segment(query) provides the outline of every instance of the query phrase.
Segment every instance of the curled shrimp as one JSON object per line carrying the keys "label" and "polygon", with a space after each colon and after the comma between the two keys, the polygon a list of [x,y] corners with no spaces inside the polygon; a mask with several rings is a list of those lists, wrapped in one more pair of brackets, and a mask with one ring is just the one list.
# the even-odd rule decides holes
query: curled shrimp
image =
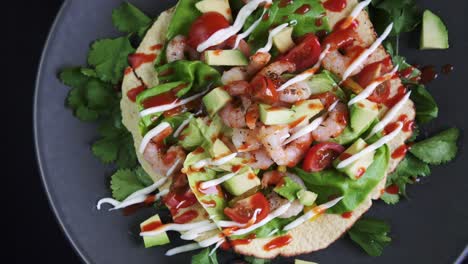
{"label": "curled shrimp", "polygon": [[311,91],[309,86],[308,85],[305,81],[302,81],[289,86],[285,89],[279,92],[279,100],[283,102],[290,103],[294,103],[299,101],[308,99],[311,95]]}
{"label": "curled shrimp", "polygon": [[236,104],[232,101],[228,103],[219,111],[219,115],[224,123],[226,125],[232,128],[242,128],[246,127],[245,117],[245,113],[241,106]]}
{"label": "curled shrimp", "polygon": [[234,128],[233,131],[232,137],[232,141],[238,152],[247,152],[257,150],[259,149],[263,146],[257,138],[257,133],[259,133],[255,130]]}
{"label": "curled shrimp", "polygon": [[250,60],[248,65],[244,67],[234,67],[226,71],[224,71],[221,80],[223,84],[229,84],[236,81],[244,81],[249,79],[266,65],[267,65],[271,58],[271,55],[268,53],[256,53],[250,57]]}
{"label": "curled shrimp", "polygon": [[348,118],[348,110],[347,106],[343,103],[339,102],[334,109],[330,111],[327,117],[317,129],[312,132],[312,135],[315,140],[321,142],[327,141],[338,136],[343,132],[346,127]]}
{"label": "curled shrimp", "polygon": [[158,143],[150,142],[147,146],[143,154],[146,161],[151,164],[153,171],[159,175],[167,175],[170,169],[173,172],[180,171],[183,165],[186,155],[182,147],[178,146],[171,146],[166,152]]}
{"label": "curled shrimp", "polygon": [[237,96],[249,94],[250,88],[250,86],[248,82],[241,80],[237,81],[234,81],[228,84],[223,87],[231,96]]}
{"label": "curled shrimp", "polygon": [[172,61],[182,60],[186,58],[186,53],[188,53],[190,58],[193,59],[198,59],[198,53],[192,48],[187,44],[187,40],[185,36],[181,35],[178,35],[172,39],[168,44],[166,48],[166,57],[168,62],[174,62]]}
{"label": "curled shrimp", "polygon": [[262,148],[257,150],[249,152],[245,152],[239,153],[239,157],[242,157],[247,163],[247,165],[254,169],[261,169],[265,170],[269,168],[274,163],[264,148]]}
{"label": "curled shrimp", "polygon": [[296,67],[294,63],[286,61],[276,61],[265,67],[261,70],[258,74],[262,75],[274,81],[281,81],[281,74],[286,73],[291,73],[295,71]]}
{"label": "curled shrimp", "polygon": [[311,144],[313,140],[311,133],[309,133],[300,137],[286,145],[282,145],[289,136],[289,127],[282,125],[277,125],[275,126],[262,127],[259,132],[259,137],[261,141],[271,158],[279,165],[286,165],[292,167],[298,164]]}
{"label": "curled shrimp", "polygon": [[[292,202],[290,207],[286,210],[286,212],[277,217],[281,218],[289,218],[297,215],[303,211],[304,206],[300,203],[298,199],[297,199]],[[270,206],[270,210],[273,211],[278,208],[289,202],[288,200],[281,197],[276,193],[275,192],[271,192],[267,197]]]}

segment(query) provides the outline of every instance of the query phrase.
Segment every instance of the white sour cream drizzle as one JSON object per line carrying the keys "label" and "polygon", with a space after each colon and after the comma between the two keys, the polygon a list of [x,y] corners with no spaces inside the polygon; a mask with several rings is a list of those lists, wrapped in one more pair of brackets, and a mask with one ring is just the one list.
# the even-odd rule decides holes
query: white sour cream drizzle
{"label": "white sour cream drizzle", "polygon": [[284,23],[280,25],[271,30],[269,33],[267,44],[263,47],[257,50],[257,53],[267,53],[271,50],[273,43],[273,37],[280,33],[282,30],[289,26],[289,23]]}
{"label": "white sour cream drizzle", "polygon": [[370,138],[371,137],[375,134],[384,129],[386,125],[390,123],[390,121],[394,119],[400,110],[407,101],[408,101],[411,94],[410,90],[404,97],[389,110],[388,111],[385,116],[380,122],[375,125],[369,134],[366,139]]}
{"label": "white sour cream drizzle", "polygon": [[216,186],[232,178],[238,174],[238,172],[234,172],[236,173],[230,173],[226,174],[219,178],[203,182],[200,184],[200,188],[203,189],[207,189],[211,187]]}
{"label": "white sour cream drizzle", "polygon": [[272,236],[273,235],[279,231],[279,229],[275,229],[271,231],[267,236],[268,237]]}
{"label": "white sour cream drizzle", "polygon": [[374,143],[370,145],[369,145],[362,150],[346,159],[342,161],[337,165],[337,169],[340,169],[345,167],[351,164],[363,156],[379,148],[387,143],[397,136],[397,135],[401,130],[403,126],[402,122],[398,122],[398,127],[393,131],[387,135],[383,137]]}
{"label": "white sour cream drizzle", "polygon": [[233,153],[218,159],[212,159],[210,158],[201,160],[197,162],[191,166],[194,169],[200,169],[206,166],[219,166],[224,164],[230,161],[236,157],[237,153]]}
{"label": "white sour cream drizzle", "polygon": [[372,0],[368,0],[361,2],[357,5],[356,6],[351,13],[348,18],[351,22],[352,21],[357,18],[361,11],[370,4]]}
{"label": "white sour cream drizzle", "polygon": [[277,89],[277,91],[281,91],[294,84],[305,80],[309,78],[315,74],[317,70],[319,70],[322,61],[328,53],[330,48],[330,44],[327,44],[325,48],[320,55],[318,60],[316,64],[311,68],[294,77],[283,84]]}
{"label": "white sour cream drizzle", "polygon": [[368,48],[366,49],[354,60],[352,62],[348,67],[343,74],[342,80],[346,80],[368,57],[369,56],[375,51],[388,36],[390,33],[393,27],[393,23],[391,23],[385,30],[381,36]]}
{"label": "white sour cream drizzle", "polygon": [[224,242],[224,240],[221,240],[217,242],[214,248],[210,251],[209,256],[211,256],[215,251],[216,253],[216,251]]}
{"label": "white sour cream drizzle", "polygon": [[327,113],[322,114],[321,116],[315,119],[309,124],[303,127],[296,132],[287,139],[282,145],[286,145],[295,140],[313,131],[318,128],[323,121],[324,121],[328,114],[328,112],[332,111],[336,106],[338,104],[339,100],[337,100],[328,108]]}
{"label": "white sour cream drizzle", "polygon": [[189,123],[193,117],[193,115],[188,118],[189,119],[184,120],[174,133],[173,135],[175,139],[176,138],[177,138],[183,130]]}
{"label": "white sour cream drizzle", "polygon": [[181,235],[180,238],[184,240],[193,240],[200,236],[203,232],[210,231],[218,228],[218,226],[216,224],[212,223],[210,224],[205,226],[201,226],[197,228],[191,230]]}
{"label": "white sour cream drizzle", "polygon": [[195,100],[204,95],[207,91],[202,92],[181,100],[177,100],[172,103],[164,105],[157,106],[148,108],[140,112],[140,117],[143,117],[156,113],[167,111],[175,108],[188,103]]}
{"label": "white sour cream drizzle", "polygon": [[218,233],[218,234],[212,237],[211,237],[199,242],[198,244],[202,247],[208,247],[220,241],[226,240],[223,234],[222,233]]}
{"label": "white sour cream drizzle", "polygon": [[267,10],[266,7],[263,11],[263,12],[259,19],[258,19],[244,32],[240,34],[236,37],[235,45],[234,45],[233,49],[237,49],[239,44],[240,44],[240,41],[248,36],[252,33],[262,20]]}
{"label": "white sour cream drizzle", "polygon": [[190,244],[189,244],[173,248],[169,250],[164,254],[167,256],[172,256],[178,254],[195,250],[202,248],[198,243],[192,243]]}
{"label": "white sour cream drizzle", "polygon": [[198,222],[182,224],[169,223],[162,226],[152,231],[142,232],[141,231],[140,236],[155,236],[161,233],[168,231],[179,231],[177,232],[184,231],[188,231],[192,229],[198,228],[202,226],[210,225],[211,221],[207,220],[203,220]]}
{"label": "white sour cream drizzle", "polygon": [[212,46],[220,44],[239,32],[241,30],[247,19],[257,8],[261,3],[271,4],[273,0],[252,0],[242,7],[239,12],[234,22],[231,26],[219,30],[213,34],[206,40],[197,46],[197,51],[202,52]]}
{"label": "white sour cream drizzle", "polygon": [[257,223],[254,224],[248,227],[243,229],[239,229],[232,232],[232,235],[243,235],[248,233],[266,224],[284,213],[288,210],[291,205],[291,203],[286,203],[280,207],[275,210],[266,217]]}
{"label": "white sour cream drizzle", "polygon": [[350,106],[369,97],[379,85],[386,81],[390,80],[398,70],[398,66],[397,64],[392,71],[382,76],[377,78],[373,81],[362,91],[348,102],[348,106]]}
{"label": "white sour cream drizzle", "polygon": [[287,231],[288,230],[292,229],[300,225],[306,221],[310,219],[316,215],[321,213],[325,211],[325,210],[334,206],[335,205],[345,197],[343,196],[336,198],[328,202],[315,207],[314,208],[295,220],[284,227],[283,230]]}
{"label": "white sour cream drizzle", "polygon": [[152,129],[146,133],[142,140],[140,144],[139,150],[140,154],[143,154],[147,146],[151,140],[153,138],[168,128],[170,128],[171,127],[169,123],[165,122],[162,122],[157,126]]}

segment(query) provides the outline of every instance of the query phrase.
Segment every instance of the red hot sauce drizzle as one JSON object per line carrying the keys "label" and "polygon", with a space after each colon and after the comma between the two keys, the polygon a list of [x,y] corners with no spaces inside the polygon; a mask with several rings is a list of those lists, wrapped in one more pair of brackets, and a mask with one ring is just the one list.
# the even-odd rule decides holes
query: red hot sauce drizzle
{"label": "red hot sauce drizzle", "polygon": [[157,55],[155,54],[136,53],[128,56],[128,61],[130,65],[133,69],[137,69],[139,67],[143,64],[152,62],[156,59]]}
{"label": "red hot sauce drizzle", "polygon": [[141,85],[139,86],[131,89],[127,92],[127,96],[131,101],[136,102],[136,99],[138,95],[146,89],[147,88],[143,85]]}
{"label": "red hot sauce drizzle", "polygon": [[289,234],[287,235],[286,235],[275,238],[263,246],[263,249],[267,251],[270,251],[274,249],[283,247],[291,243],[292,242],[292,238]]}
{"label": "red hot sauce drizzle", "polygon": [[385,193],[386,192],[390,194],[398,194],[399,192],[399,187],[395,184],[393,184],[389,186],[385,189]]}
{"label": "red hot sauce drizzle", "polygon": [[301,15],[308,13],[310,11],[311,7],[309,4],[304,4],[301,6],[296,10],[295,11],[296,14],[303,14]]}
{"label": "red hot sauce drizzle", "polygon": [[151,46],[150,49],[151,50],[153,51],[162,49],[163,45],[161,44],[158,44]]}
{"label": "red hot sauce drizzle", "polygon": [[408,150],[408,146],[404,144],[400,146],[392,152],[391,157],[394,159],[401,158],[405,156]]}
{"label": "red hot sauce drizzle", "polygon": [[352,216],[352,211],[348,211],[350,212],[345,212],[341,214],[342,218],[348,219],[349,218]]}
{"label": "red hot sauce drizzle", "polygon": [[173,218],[174,222],[174,223],[181,224],[187,223],[191,221],[197,217],[198,217],[198,212],[194,210],[189,210]]}
{"label": "red hot sauce drizzle", "polygon": [[340,12],[346,8],[347,4],[347,0],[327,0],[327,1],[323,3],[324,8],[330,11],[335,12]]}
{"label": "red hot sauce drizzle", "polygon": [[281,0],[278,6],[281,8],[283,8],[293,3],[293,0]]}
{"label": "red hot sauce drizzle", "polygon": [[142,225],[141,232],[147,232],[152,231],[157,229],[163,225],[161,221],[153,221],[149,223],[143,226]]}

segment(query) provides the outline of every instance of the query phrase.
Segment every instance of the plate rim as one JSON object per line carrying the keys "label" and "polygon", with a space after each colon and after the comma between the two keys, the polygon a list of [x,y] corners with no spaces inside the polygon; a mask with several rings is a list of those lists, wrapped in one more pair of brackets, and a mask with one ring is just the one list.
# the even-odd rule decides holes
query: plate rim
{"label": "plate rim", "polygon": [[43,164],[44,161],[41,155],[40,147],[41,143],[38,137],[38,97],[40,85],[43,75],[43,70],[46,58],[49,51],[53,35],[54,35],[59,24],[63,19],[64,13],[70,2],[69,0],[65,0],[61,4],[59,9],[48,31],[46,39],[43,46],[35,78],[33,101],[33,131],[35,155],[42,186],[45,192],[49,206],[62,233],[70,244],[77,256],[85,263],[93,263],[85,253],[83,249],[79,246],[79,243],[74,238],[63,221],[60,213],[57,207],[49,186]]}

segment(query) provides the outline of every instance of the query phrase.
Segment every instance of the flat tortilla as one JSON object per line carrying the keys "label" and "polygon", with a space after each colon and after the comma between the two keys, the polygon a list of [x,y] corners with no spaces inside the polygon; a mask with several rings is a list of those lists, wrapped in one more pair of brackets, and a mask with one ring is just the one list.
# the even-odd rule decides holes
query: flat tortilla
{"label": "flat tortilla", "polygon": [[[273,238],[254,239],[247,245],[238,245],[233,248],[238,253],[263,258],[273,258],[279,255],[286,256],[293,256],[319,250],[327,247],[345,233],[372,205],[372,199],[379,199],[381,191],[385,187],[386,177],[384,178],[364,202],[353,211],[350,218],[344,218],[339,215],[329,214],[323,214],[312,221],[308,221],[289,232],[293,239],[289,245],[266,252],[262,247]],[[139,162],[145,170],[155,181],[162,177],[154,173],[150,165],[137,151],[142,138],[138,126],[139,115],[136,104],[128,99],[126,94],[130,89],[145,84],[147,88],[158,84],[157,74],[154,70],[153,62],[149,62],[125,75],[122,87],[122,97],[121,104],[123,123],[133,135]],[[173,8],[162,13],[154,24],[149,30],[137,52],[146,54],[158,52],[150,47],[166,42],[165,35],[173,13]],[[358,17],[359,22],[358,33],[367,46],[371,45],[376,39],[376,34],[367,13],[363,11]],[[331,26],[350,14],[358,0],[348,0],[347,8],[339,13],[329,12],[327,14]],[[388,144],[391,153],[405,142],[411,136],[412,132],[402,132]],[[415,120],[414,102],[408,101],[396,117],[394,121],[402,114],[406,114],[409,120]],[[367,63],[381,60],[389,55],[381,45],[369,58]],[[194,221],[207,219],[206,213],[199,203],[190,208],[199,211],[199,216]],[[401,85],[399,78],[391,81],[391,95],[395,94]],[[388,174],[394,170],[402,158],[397,159],[390,159]],[[333,72],[333,65],[324,60],[324,68]],[[218,231],[212,231],[197,240],[211,236]],[[160,188],[163,189],[168,188],[169,182]]]}

